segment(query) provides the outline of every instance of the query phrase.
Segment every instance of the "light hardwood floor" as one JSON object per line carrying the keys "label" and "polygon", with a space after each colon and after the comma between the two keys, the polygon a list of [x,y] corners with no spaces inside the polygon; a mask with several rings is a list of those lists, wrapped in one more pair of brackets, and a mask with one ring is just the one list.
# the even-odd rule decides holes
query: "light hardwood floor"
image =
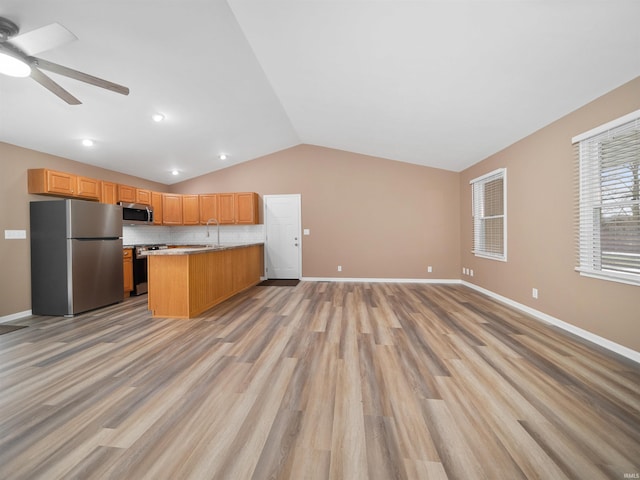
{"label": "light hardwood floor", "polygon": [[382,284],[302,282],[296,287],[255,287],[192,320],[152,319],[146,309],[146,297],[132,298],[121,304],[72,318],[31,317],[10,322],[30,327],[0,336],[0,479],[66,478],[127,479],[453,479],[623,479],[640,473],[640,366],[577,340],[461,285]]}

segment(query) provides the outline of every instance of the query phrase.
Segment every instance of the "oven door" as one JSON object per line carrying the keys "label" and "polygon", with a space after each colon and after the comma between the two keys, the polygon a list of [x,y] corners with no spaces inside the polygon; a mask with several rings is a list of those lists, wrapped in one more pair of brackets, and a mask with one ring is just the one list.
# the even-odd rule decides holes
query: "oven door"
{"label": "oven door", "polygon": [[148,292],[147,263],[147,256],[141,253],[142,251],[139,247],[134,249],[133,260],[133,276],[134,288],[131,294],[134,295],[140,295]]}

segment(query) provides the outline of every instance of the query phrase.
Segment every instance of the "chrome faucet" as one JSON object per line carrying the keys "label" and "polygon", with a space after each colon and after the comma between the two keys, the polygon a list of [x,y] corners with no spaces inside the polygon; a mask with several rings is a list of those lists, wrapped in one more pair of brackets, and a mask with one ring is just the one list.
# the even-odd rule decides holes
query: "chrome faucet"
{"label": "chrome faucet", "polygon": [[210,222],[215,222],[217,229],[217,239],[216,246],[220,246],[220,239],[219,222],[216,218],[211,218],[207,220],[206,225],[206,236],[208,237],[210,236],[209,227]]}

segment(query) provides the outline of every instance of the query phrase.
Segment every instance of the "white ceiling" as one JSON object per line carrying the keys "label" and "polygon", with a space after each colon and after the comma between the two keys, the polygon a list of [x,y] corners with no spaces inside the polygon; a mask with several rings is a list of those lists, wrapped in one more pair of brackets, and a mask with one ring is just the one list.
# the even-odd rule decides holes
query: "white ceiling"
{"label": "white ceiling", "polygon": [[[84,103],[71,107],[32,80],[0,76],[0,140],[166,184],[170,184],[302,143],[313,144],[457,171],[466,168],[640,74],[640,0],[443,0],[439,1],[301,0],[2,0],[0,15],[18,23],[22,33],[58,21],[79,38],[37,56],[130,87],[130,96],[123,96],[54,74],[49,75]],[[80,140],[88,136],[96,141],[94,148],[81,147]],[[158,111],[167,119],[158,125],[150,119]],[[230,156],[225,162],[216,157],[222,151]],[[172,176],[170,170],[179,169],[180,176]]]}

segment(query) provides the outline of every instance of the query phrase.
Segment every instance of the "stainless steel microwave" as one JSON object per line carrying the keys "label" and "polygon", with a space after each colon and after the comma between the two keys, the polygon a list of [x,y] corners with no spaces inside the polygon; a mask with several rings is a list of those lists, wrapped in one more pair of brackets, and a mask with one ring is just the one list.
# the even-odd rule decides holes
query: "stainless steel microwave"
{"label": "stainless steel microwave", "polygon": [[153,224],[153,208],[150,206],[139,204],[121,202],[118,204],[122,206],[123,224],[127,225],[143,224],[149,225]]}

